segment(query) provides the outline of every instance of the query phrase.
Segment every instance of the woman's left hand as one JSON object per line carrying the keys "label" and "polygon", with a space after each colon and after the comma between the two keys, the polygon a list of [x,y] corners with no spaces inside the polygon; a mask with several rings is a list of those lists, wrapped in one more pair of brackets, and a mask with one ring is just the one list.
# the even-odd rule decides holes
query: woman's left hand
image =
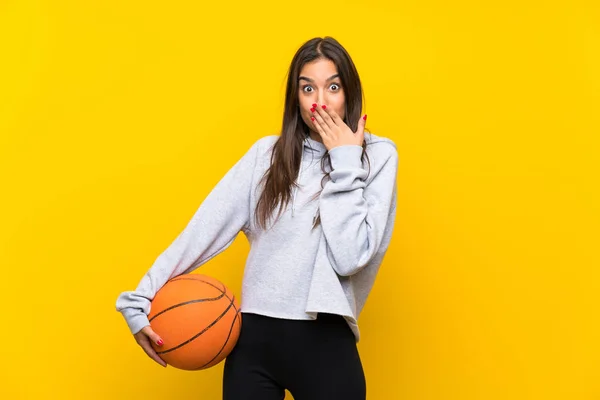
{"label": "woman's left hand", "polygon": [[364,139],[364,130],[366,122],[366,114],[358,120],[357,132],[353,132],[336,113],[325,105],[319,105],[313,104],[313,115],[312,119],[315,129],[320,135],[326,148],[328,151],[336,147],[346,145],[355,145],[362,146]]}

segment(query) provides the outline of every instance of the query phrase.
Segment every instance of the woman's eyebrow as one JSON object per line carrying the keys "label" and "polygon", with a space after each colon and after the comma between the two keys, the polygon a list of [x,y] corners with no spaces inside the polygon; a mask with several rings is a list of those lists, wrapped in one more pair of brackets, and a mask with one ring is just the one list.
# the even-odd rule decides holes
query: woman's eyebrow
{"label": "woman's eyebrow", "polygon": [[[309,78],[304,76],[300,76],[298,79],[298,81],[303,80],[305,80],[312,83],[313,82],[314,82],[313,80]],[[329,81],[339,77],[339,74],[334,74],[325,81]]]}

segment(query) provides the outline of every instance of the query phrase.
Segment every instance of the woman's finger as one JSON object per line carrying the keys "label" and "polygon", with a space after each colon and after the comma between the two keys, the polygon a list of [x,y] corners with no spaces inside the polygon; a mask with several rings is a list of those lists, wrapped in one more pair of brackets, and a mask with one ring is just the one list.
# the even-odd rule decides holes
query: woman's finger
{"label": "woman's finger", "polygon": [[328,113],[326,105],[316,106],[316,112],[313,114],[316,114],[321,117],[321,121],[322,120],[324,125],[328,127],[330,129],[334,129],[336,126],[335,122],[332,119]]}
{"label": "woman's finger", "polygon": [[153,342],[157,344],[155,345],[162,346],[163,342],[163,341],[159,335],[152,330],[150,326],[145,326],[147,327],[142,328],[142,332]]}
{"label": "woman's finger", "polygon": [[319,118],[317,114],[317,116],[313,115],[313,117],[311,117],[311,119],[316,130],[319,134],[325,143],[325,140],[328,140],[328,136],[327,134],[321,125],[321,124],[318,119]]}
{"label": "woman's finger", "polygon": [[149,339],[147,338],[143,338],[138,341],[138,343],[149,357],[162,366],[165,367],[167,366],[166,362],[160,358],[158,354],[156,352],[152,347]]}
{"label": "woman's finger", "polygon": [[345,124],[339,115],[330,107],[326,107],[325,110],[325,111],[330,117],[333,122],[336,126],[340,127]]}
{"label": "woman's finger", "polygon": [[355,136],[359,141],[361,146],[363,144],[364,138],[364,134],[366,122],[367,115],[365,114],[364,116],[359,119],[357,126],[357,131],[355,132]]}

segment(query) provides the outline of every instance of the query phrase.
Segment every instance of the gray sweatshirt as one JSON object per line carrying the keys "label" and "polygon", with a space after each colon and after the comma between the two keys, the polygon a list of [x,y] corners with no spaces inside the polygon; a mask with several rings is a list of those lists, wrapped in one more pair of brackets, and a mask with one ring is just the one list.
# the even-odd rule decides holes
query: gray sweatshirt
{"label": "gray sweatshirt", "polygon": [[[254,215],[259,193],[259,181],[270,164],[272,148],[279,136],[267,136],[257,140],[245,154],[226,174],[203,201],[185,228],[157,258],[134,290],[121,293],[116,302],[117,311],[122,313],[130,330],[134,334],[149,324],[148,317],[152,298],[169,279],[194,270],[228,248],[240,232],[244,233],[251,246],[245,265],[241,297],[241,312],[287,319],[316,319],[318,312],[343,315],[358,341],[360,337],[357,320],[373,285],[391,238],[396,210],[396,183],[398,156],[395,144],[389,139],[365,132],[369,162],[361,162],[362,147],[354,145],[339,146],[329,150],[332,170],[319,197],[313,200],[315,194],[320,190],[323,174],[320,161],[326,152],[325,146],[309,137],[305,138],[298,180],[300,188],[293,191],[291,203],[275,224],[265,231],[255,224]],[[312,231],[313,222],[319,214],[322,223]]]}

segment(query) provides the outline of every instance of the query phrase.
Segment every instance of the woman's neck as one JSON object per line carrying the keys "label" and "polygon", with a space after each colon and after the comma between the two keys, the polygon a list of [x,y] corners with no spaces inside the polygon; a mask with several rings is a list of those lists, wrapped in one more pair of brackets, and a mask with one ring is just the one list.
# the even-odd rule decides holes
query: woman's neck
{"label": "woman's neck", "polygon": [[311,130],[309,134],[311,139],[312,139],[318,142],[322,143],[322,139],[318,132],[313,131]]}

